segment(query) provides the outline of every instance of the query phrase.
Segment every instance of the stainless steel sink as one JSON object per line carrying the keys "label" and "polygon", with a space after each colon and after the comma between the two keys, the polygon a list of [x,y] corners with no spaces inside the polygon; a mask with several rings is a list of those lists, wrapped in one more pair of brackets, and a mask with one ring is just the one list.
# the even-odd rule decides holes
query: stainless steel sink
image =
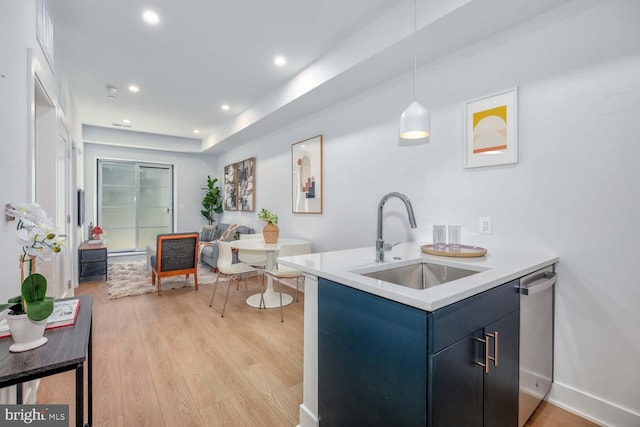
{"label": "stainless steel sink", "polygon": [[460,268],[423,262],[419,263],[372,272],[360,274],[368,277],[415,289],[425,289],[472,275],[479,272]]}

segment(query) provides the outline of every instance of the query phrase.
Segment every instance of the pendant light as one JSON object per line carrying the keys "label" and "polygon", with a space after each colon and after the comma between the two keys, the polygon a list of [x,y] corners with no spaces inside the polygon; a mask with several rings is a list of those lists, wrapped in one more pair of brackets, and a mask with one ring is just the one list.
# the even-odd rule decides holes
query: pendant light
{"label": "pendant light", "polygon": [[416,100],[416,70],[417,66],[416,53],[417,14],[417,0],[414,0],[414,23],[413,46],[414,61],[413,76],[413,101],[402,114],[400,120],[400,138],[404,144],[420,144],[427,143],[430,135],[430,112]]}

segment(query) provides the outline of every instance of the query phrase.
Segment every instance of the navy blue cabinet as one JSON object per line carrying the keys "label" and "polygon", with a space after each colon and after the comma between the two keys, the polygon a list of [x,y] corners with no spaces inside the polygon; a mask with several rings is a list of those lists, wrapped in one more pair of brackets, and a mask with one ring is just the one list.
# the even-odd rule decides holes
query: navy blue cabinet
{"label": "navy blue cabinet", "polygon": [[429,417],[428,426],[450,426],[483,427],[483,369],[474,363],[482,357],[477,339],[482,337],[481,331],[462,339],[443,350],[429,357],[429,364],[431,377],[429,395]]}
{"label": "navy blue cabinet", "polygon": [[498,359],[497,363],[490,362],[489,372],[484,374],[484,426],[507,426],[512,427],[518,425],[519,356],[519,311],[516,311],[485,327],[484,331],[485,337],[499,333],[497,342],[493,337],[491,341],[494,357],[497,353]]}
{"label": "navy blue cabinet", "polygon": [[318,358],[319,374],[318,383],[320,423],[322,427],[341,426],[426,426],[426,331],[427,313],[422,311],[320,278],[318,292]]}
{"label": "navy blue cabinet", "polygon": [[[318,293],[318,398],[321,427],[356,425],[377,426],[393,425],[441,427],[458,426],[517,427],[518,402],[519,296],[514,281],[432,312],[426,312],[320,278]],[[482,365],[489,361],[488,371]]]}
{"label": "navy blue cabinet", "polygon": [[428,426],[435,427],[461,425],[459,426],[515,427],[518,423],[519,334],[519,295],[516,280],[484,292],[433,312],[429,314],[428,349],[429,357],[428,364],[431,377],[428,399]]}
{"label": "navy blue cabinet", "polygon": [[430,419],[429,426],[465,426],[516,427],[518,422],[518,346],[519,312],[515,311],[437,353],[430,356],[430,364],[433,375],[429,399],[431,403]]}

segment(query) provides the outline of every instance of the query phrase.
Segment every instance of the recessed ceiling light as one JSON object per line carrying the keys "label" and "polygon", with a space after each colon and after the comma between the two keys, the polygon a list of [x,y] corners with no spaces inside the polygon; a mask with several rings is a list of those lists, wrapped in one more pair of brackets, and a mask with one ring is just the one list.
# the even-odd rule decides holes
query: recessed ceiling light
{"label": "recessed ceiling light", "polygon": [[130,84],[128,88],[130,92],[136,93],[140,90],[138,86],[134,84]]}
{"label": "recessed ceiling light", "polygon": [[128,119],[123,119],[122,122],[126,124],[129,124],[130,122],[130,120]]}
{"label": "recessed ceiling light", "polygon": [[230,106],[226,104],[222,104],[221,107],[222,110],[227,111],[230,109]]}
{"label": "recessed ceiling light", "polygon": [[107,97],[110,99],[116,99],[117,89],[115,86],[111,85],[107,85],[105,86],[107,93]]}
{"label": "recessed ceiling light", "polygon": [[143,13],[142,17],[144,21],[150,25],[157,25],[159,22],[159,15],[155,12],[151,10],[145,10]]}
{"label": "recessed ceiling light", "polygon": [[286,63],[286,59],[282,56],[276,56],[274,59],[275,66],[276,65],[280,67],[284,66]]}
{"label": "recessed ceiling light", "polygon": [[200,130],[198,129],[194,129],[194,131],[192,131],[196,134],[199,134],[200,132]]}

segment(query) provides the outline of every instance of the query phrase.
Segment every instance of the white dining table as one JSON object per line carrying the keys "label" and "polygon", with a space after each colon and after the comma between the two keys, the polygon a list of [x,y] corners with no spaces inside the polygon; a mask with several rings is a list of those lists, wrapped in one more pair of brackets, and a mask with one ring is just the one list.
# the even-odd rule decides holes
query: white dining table
{"label": "white dining table", "polygon": [[[301,239],[287,238],[279,238],[276,243],[265,243],[263,239],[246,239],[230,241],[229,243],[232,248],[240,250],[262,251],[265,252],[267,259],[267,269],[275,269],[277,254],[282,246],[289,245],[308,244],[309,242]],[[271,276],[267,274],[267,285],[264,294],[264,308],[280,308],[280,295],[273,288],[273,281]],[[260,304],[261,294],[254,294],[246,298],[246,303],[252,307],[261,308]],[[293,296],[283,293],[282,296],[282,306],[290,304],[293,300]]]}

